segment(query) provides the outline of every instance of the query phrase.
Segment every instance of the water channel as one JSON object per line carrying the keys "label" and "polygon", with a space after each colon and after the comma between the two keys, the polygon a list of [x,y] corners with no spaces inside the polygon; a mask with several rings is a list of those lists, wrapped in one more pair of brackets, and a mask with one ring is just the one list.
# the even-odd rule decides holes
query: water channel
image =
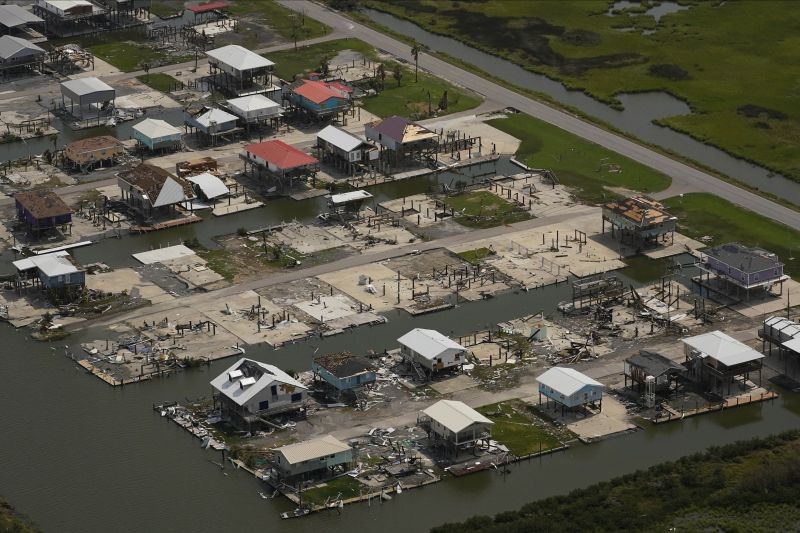
{"label": "water channel", "polygon": [[490,74],[515,85],[546,94],[562,104],[574,107],[591,116],[613,125],[620,130],[648,142],[668,149],[703,164],[739,181],[800,205],[800,184],[764,168],[732,156],[718,149],[695,140],[685,134],[654,124],[652,120],[691,113],[689,106],[684,102],[664,92],[653,92],[616,95],[625,109],[617,110],[579,91],[567,89],[564,85],[543,75],[531,72],[511,62],[473,48],[457,40],[431,33],[410,22],[377,10],[365,9],[361,11],[372,20],[401,34],[415,39],[432,50],[456,57]]}

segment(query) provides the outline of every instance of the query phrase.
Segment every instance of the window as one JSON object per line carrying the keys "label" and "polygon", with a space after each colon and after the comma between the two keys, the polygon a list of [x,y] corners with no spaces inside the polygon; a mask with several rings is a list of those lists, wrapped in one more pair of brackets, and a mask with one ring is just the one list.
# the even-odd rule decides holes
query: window
{"label": "window", "polygon": [[302,393],[296,393],[291,395],[291,402],[298,402],[302,400]]}
{"label": "window", "polygon": [[273,397],[277,395],[277,387],[276,385],[272,385],[271,388],[271,394]]}
{"label": "window", "polygon": [[259,402],[259,410],[265,410],[269,408],[269,401],[263,401]]}

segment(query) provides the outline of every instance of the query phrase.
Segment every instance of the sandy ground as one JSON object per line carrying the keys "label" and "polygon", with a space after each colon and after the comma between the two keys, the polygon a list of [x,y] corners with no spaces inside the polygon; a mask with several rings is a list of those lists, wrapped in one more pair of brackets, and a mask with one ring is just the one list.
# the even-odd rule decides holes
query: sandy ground
{"label": "sandy ground", "polygon": [[155,304],[174,299],[175,298],[156,285],[144,279],[139,272],[130,268],[122,268],[110,272],[91,275],[86,276],[86,282],[87,288],[108,292],[118,292],[123,289],[127,290],[131,296],[144,298]]}

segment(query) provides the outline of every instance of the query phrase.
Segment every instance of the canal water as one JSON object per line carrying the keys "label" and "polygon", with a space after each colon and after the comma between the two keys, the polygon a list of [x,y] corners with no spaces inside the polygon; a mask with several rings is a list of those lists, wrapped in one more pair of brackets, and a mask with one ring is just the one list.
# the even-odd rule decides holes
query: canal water
{"label": "canal water", "polygon": [[[413,23],[377,10],[363,8],[362,12],[375,22],[416,40],[434,51],[443,52],[471,64],[488,73],[515,85],[546,94],[562,104],[574,107],[591,116],[613,125],[620,130],[650,143],[666,148],[709,167],[739,181],[800,205],[800,183],[730,155],[720,150],[697,141],[686,135],[652,123],[656,119],[692,113],[690,107],[684,102],[664,92],[652,92],[616,95],[625,109],[618,110],[590,97],[581,91],[567,89],[564,85],[543,75],[531,72],[511,62],[473,48],[457,40],[431,33]],[[655,14],[660,16],[666,13],[669,6],[663,6]]]}
{"label": "canal water", "polygon": [[[347,506],[342,514],[322,513],[284,523],[277,515],[293,507],[284,499],[264,500],[257,493],[265,488],[247,473],[213,465],[220,459],[218,452],[201,450],[196,439],[152,411],[152,405],[165,401],[193,399],[210,395],[209,380],[228,366],[232,360],[218,361],[208,369],[194,369],[163,379],[113,389],[79,369],[62,354],[64,341],[76,348],[80,342],[105,337],[104,331],[90,329],[53,345],[38,343],[2,323],[0,330],[0,418],[0,492],[47,531],[91,533],[112,530],[124,532],[272,530],[279,527],[284,531],[351,531],[355,529],[397,532],[422,531],[440,523],[517,508],[528,501],[568,491],[716,445],[800,427],[800,402],[797,395],[786,393],[778,400],[667,424],[592,445],[575,444],[568,451],[513,466],[506,477],[493,471],[451,480],[395,497],[391,502]],[[414,318],[400,312],[390,312],[387,325],[360,328],[338,336],[297,343],[277,350],[264,346],[248,346],[248,356],[287,368],[306,370],[314,352],[381,350],[395,345],[395,339],[413,327],[423,326],[458,335],[527,313],[551,310],[571,293],[568,283],[528,292],[513,292],[484,301],[463,304],[453,310]]]}

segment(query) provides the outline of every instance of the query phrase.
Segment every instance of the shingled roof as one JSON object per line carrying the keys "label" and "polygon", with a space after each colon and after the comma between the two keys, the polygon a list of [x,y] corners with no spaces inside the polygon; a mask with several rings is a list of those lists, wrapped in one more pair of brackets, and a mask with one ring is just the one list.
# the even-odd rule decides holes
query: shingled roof
{"label": "shingled roof", "polygon": [[38,219],[54,217],[70,214],[74,211],[54,192],[50,190],[40,189],[15,193],[14,197],[17,203],[26,209],[33,216]]}
{"label": "shingled roof", "polygon": [[77,153],[89,152],[124,146],[122,142],[111,136],[98,136],[79,140],[69,143],[66,148]]}

